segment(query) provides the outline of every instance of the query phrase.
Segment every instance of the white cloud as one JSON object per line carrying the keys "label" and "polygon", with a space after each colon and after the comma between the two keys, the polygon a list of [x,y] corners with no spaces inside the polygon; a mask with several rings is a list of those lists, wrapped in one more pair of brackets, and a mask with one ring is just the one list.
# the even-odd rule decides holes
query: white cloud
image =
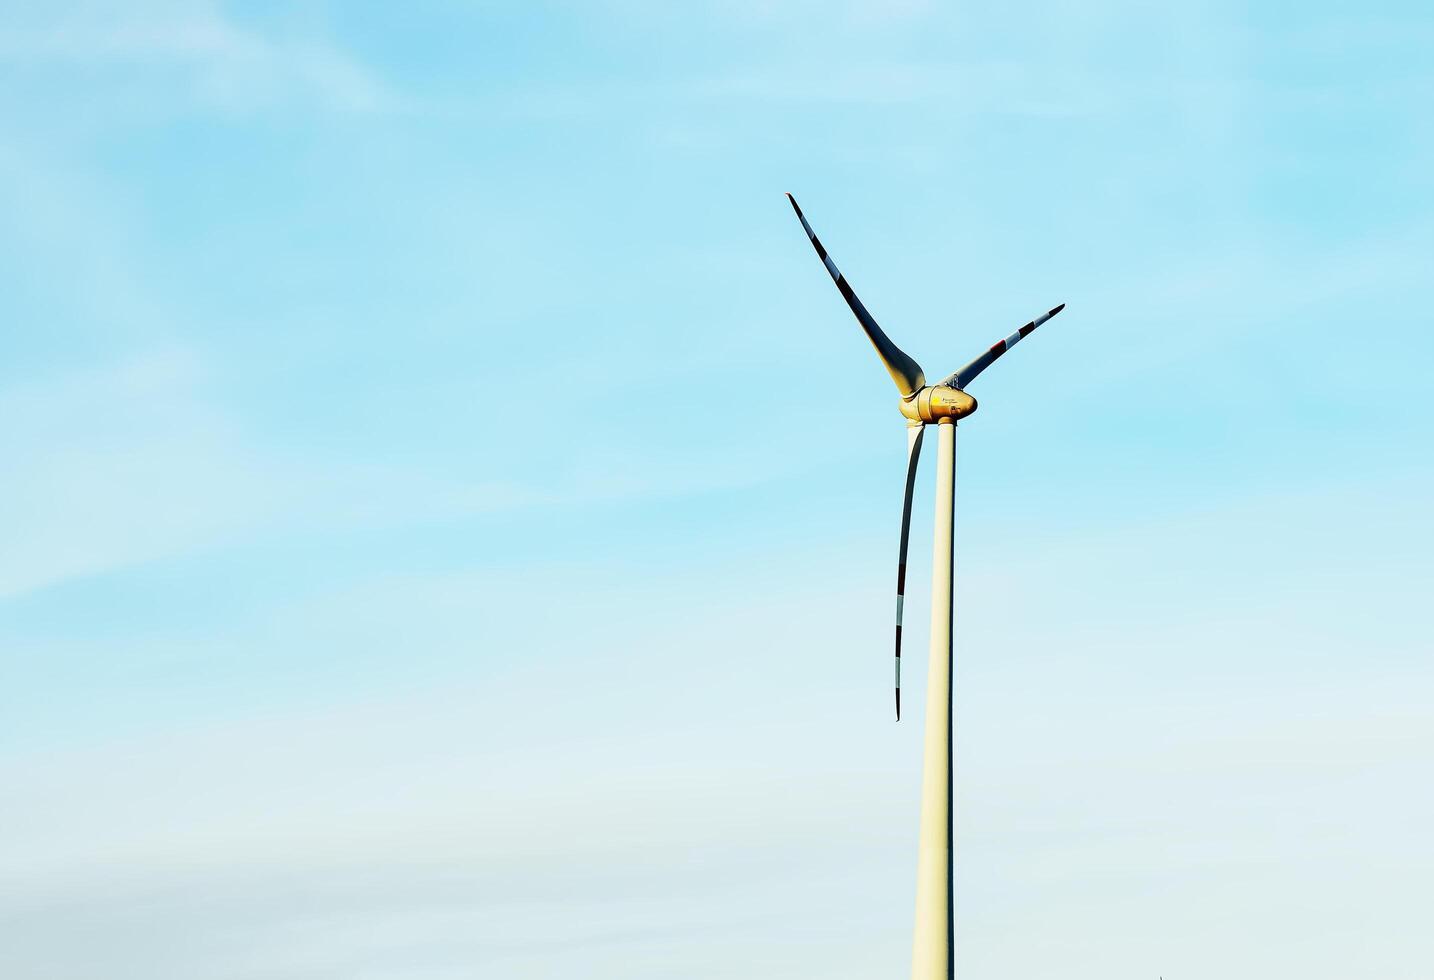
{"label": "white cloud", "polygon": [[311,462],[263,448],[240,422],[215,404],[206,387],[211,381],[201,358],[191,351],[169,348],[0,389],[0,452],[21,462],[0,486],[0,512],[7,545],[0,553],[0,597],[16,595],[75,577],[208,549],[229,542],[299,528],[310,530],[488,511],[531,502],[521,488],[500,482],[456,483],[380,465]]}
{"label": "white cloud", "polygon": [[[392,109],[398,101],[387,85],[347,54],[322,39],[270,37],[235,22],[213,3],[187,4],[163,3],[113,4],[81,2],[10,17],[0,27],[0,61],[20,66],[144,73],[156,83],[153,94],[168,101],[181,96],[204,105],[230,111],[251,111],[296,100],[352,113]],[[172,84],[177,72],[181,84]]]}
{"label": "white cloud", "polygon": [[504,471],[473,479],[436,474],[419,465],[306,457],[265,445],[263,435],[216,401],[210,367],[197,351],[171,346],[0,388],[0,453],[22,462],[0,486],[0,525],[8,544],[0,553],[0,598],[22,594],[72,578],[209,550],[232,542],[331,530],[433,521],[525,507],[562,507],[620,500],[655,499],[748,486],[791,473],[792,464],[777,454],[780,447],[733,447],[704,451],[644,443],[581,449],[563,461],[563,474],[555,480],[544,479],[541,468],[509,460]]}
{"label": "white cloud", "polygon": [[277,505],[280,487],[267,479],[241,449],[232,428],[197,396],[198,367],[192,356],[171,350],[14,387],[0,395],[0,444],[9,458],[23,460],[0,489],[0,509],[5,515],[7,546],[0,558],[0,596],[13,595],[75,575],[83,575],[213,542],[218,535],[251,526]]}

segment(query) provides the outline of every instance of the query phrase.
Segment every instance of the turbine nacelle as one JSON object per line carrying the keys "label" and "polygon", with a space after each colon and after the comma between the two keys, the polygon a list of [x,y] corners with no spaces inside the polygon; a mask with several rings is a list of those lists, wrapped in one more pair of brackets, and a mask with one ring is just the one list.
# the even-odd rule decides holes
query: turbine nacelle
{"label": "turbine nacelle", "polygon": [[976,399],[960,389],[943,384],[925,386],[909,398],[903,399],[900,404],[901,413],[914,423],[937,423],[945,421],[953,422],[971,414],[978,408]]}

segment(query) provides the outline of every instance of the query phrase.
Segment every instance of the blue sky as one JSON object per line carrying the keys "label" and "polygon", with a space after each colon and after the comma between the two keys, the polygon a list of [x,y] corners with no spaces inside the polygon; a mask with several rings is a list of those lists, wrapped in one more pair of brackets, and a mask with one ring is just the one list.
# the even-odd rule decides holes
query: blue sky
{"label": "blue sky", "polygon": [[[0,6],[0,572],[0,974],[63,980],[868,977],[907,971],[919,771],[919,717],[891,724],[888,639],[904,438],[891,387],[780,196],[791,191],[887,331],[938,378],[1057,301],[1070,308],[972,386],[983,408],[960,432],[957,670],[958,967],[967,978],[1427,977],[1434,680],[1427,615],[1433,543],[1428,275],[1434,238],[1434,16],[1421,4],[1050,3],[962,6],[923,2],[189,3],[143,1]],[[914,530],[909,703],[921,704],[932,498],[924,468]]]}

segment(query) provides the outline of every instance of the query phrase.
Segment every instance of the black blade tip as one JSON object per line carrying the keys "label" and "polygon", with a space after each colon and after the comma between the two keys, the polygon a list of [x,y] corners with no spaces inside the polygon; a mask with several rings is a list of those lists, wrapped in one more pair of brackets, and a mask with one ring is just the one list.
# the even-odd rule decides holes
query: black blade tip
{"label": "black blade tip", "polygon": [[802,214],[801,209],[790,192],[785,193],[795,212],[800,216]]}
{"label": "black blade tip", "polygon": [[1056,307],[1051,310],[1048,315],[1053,316],[1058,314],[1065,309],[1066,304],[1062,303]]}

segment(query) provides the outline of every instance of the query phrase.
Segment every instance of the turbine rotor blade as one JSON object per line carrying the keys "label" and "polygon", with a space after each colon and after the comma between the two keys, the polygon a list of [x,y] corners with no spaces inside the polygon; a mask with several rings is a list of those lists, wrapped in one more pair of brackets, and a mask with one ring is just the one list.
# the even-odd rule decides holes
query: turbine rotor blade
{"label": "turbine rotor blade", "polygon": [[1048,320],[1058,314],[1065,308],[1065,304],[1061,304],[1046,313],[1025,324],[1009,336],[999,341],[981,355],[959,370],[942,381],[942,385],[962,389],[1018,342]]}
{"label": "turbine rotor blade", "polygon": [[898,348],[882,330],[835,265],[812,229],[793,196],[789,192],[787,196],[808,237],[836,285],[873,345],[903,397],[907,398],[925,386],[924,372],[917,362]]}
{"label": "turbine rotor blade", "polygon": [[924,424],[911,422],[908,426],[908,458],[901,523],[897,580],[897,592],[895,638],[895,699],[896,717],[899,722],[901,710],[901,650],[905,579],[910,526],[915,483],[924,431]]}

